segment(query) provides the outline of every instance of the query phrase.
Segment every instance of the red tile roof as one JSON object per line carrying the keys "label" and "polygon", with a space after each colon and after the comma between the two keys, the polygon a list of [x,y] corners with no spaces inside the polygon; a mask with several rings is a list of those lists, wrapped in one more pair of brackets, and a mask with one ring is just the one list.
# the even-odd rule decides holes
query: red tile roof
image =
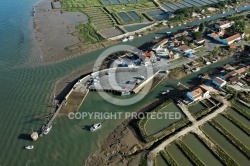
{"label": "red tile roof", "polygon": [[217,77],[213,79],[215,80],[214,81],[220,84],[224,83],[225,81],[218,77]]}
{"label": "red tile roof", "polygon": [[241,37],[242,36],[238,33],[234,35],[227,38],[227,41],[232,41],[236,39]]}
{"label": "red tile roof", "polygon": [[237,69],[237,72],[240,74],[246,72],[245,68],[241,67],[243,68]]}
{"label": "red tile roof", "polygon": [[145,51],[143,55],[147,57],[151,57],[154,53],[153,51]]}

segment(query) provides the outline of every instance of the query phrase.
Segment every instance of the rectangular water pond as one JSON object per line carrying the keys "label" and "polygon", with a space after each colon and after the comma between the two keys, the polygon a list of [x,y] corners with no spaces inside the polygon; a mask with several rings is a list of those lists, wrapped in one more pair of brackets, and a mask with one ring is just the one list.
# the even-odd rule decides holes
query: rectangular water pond
{"label": "rectangular water pond", "polygon": [[207,108],[204,104],[199,101],[199,102],[196,103],[188,107],[188,110],[193,114],[205,109],[207,109]]}
{"label": "rectangular water pond", "polygon": [[126,13],[122,12],[118,13],[118,14],[124,22],[130,22],[133,20],[129,17],[128,16]]}
{"label": "rectangular water pond", "polygon": [[155,165],[158,166],[168,166],[168,162],[167,164],[164,159],[160,153],[156,156],[155,161]]}
{"label": "rectangular water pond", "polygon": [[191,7],[194,6],[184,1],[179,2],[184,5],[186,7]]}
{"label": "rectangular water pond", "polygon": [[212,4],[214,2],[207,0],[202,0],[202,1],[207,3],[208,4]]}
{"label": "rectangular water pond", "polygon": [[[174,104],[176,103],[172,103],[170,104],[161,110],[159,111],[163,113],[162,115],[163,115],[161,119],[157,118],[148,119],[147,123],[145,125],[145,129],[146,131],[149,135],[154,134],[165,128],[178,121],[186,117],[185,116],[179,107]],[[176,118],[169,118],[167,115],[165,120],[164,113],[169,113],[167,112],[176,113],[177,113],[181,115],[180,119]]]}
{"label": "rectangular water pond", "polygon": [[233,103],[237,105],[241,108],[245,110],[246,112],[247,110],[249,114],[250,112],[250,108],[244,104],[236,100],[234,100]]}
{"label": "rectangular water pond", "polygon": [[162,10],[154,10],[152,11],[147,12],[148,15],[153,16],[163,14],[166,12]]}
{"label": "rectangular water pond", "polygon": [[183,141],[199,159],[200,161],[206,165],[220,166],[224,165],[219,161],[221,160],[218,160],[213,152],[204,145],[199,138],[197,138],[194,134],[190,134],[182,138]]}
{"label": "rectangular water pond", "polygon": [[128,0],[119,0],[122,4],[126,4],[129,3]]}
{"label": "rectangular water pond", "polygon": [[177,163],[177,164],[181,166],[183,165],[187,166],[191,166],[193,165],[191,161],[187,158],[184,152],[175,144],[172,144],[165,149]]}
{"label": "rectangular water pond", "polygon": [[129,14],[132,19],[133,17],[133,20],[137,21],[141,20],[141,18],[137,13],[133,11],[129,11],[128,14]]}
{"label": "rectangular water pond", "polygon": [[245,117],[239,113],[237,112],[238,111],[230,107],[231,108],[227,109],[227,113],[240,122],[245,126],[248,127],[250,126],[250,121]]}
{"label": "rectangular water pond", "polygon": [[218,145],[233,159],[240,165],[248,165],[249,163],[249,159],[240,151],[232,144],[227,140],[225,136],[218,132],[211,124],[207,123],[200,128],[205,132],[205,133],[209,135],[209,136],[212,140],[213,141]]}
{"label": "rectangular water pond", "polygon": [[131,25],[123,26],[123,28],[129,32],[135,31],[148,26],[152,24],[153,23],[147,23],[143,24]]}
{"label": "rectangular water pond", "polygon": [[223,116],[221,115],[220,115],[215,118],[215,119],[220,125],[230,133],[238,140],[242,143],[249,149],[250,149],[250,137],[237,126],[229,120]]}
{"label": "rectangular water pond", "polygon": [[112,3],[108,0],[104,0],[101,2],[105,5],[110,5]]}
{"label": "rectangular water pond", "polygon": [[207,99],[205,99],[201,101],[209,108],[212,108],[214,105],[212,102]]}
{"label": "rectangular water pond", "polygon": [[165,4],[161,4],[161,6],[165,9],[170,12],[174,12],[174,10]]}
{"label": "rectangular water pond", "polygon": [[113,3],[111,4],[119,4],[121,3],[117,0],[109,0]]}

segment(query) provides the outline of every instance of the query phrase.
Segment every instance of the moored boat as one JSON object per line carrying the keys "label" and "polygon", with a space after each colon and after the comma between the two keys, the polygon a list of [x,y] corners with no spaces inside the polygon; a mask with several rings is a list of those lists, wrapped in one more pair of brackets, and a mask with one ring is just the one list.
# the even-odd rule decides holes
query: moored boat
{"label": "moored boat", "polygon": [[92,125],[90,129],[90,131],[94,131],[100,128],[101,127],[101,123],[97,123],[97,124]]}
{"label": "moored boat", "polygon": [[24,147],[26,148],[24,149],[31,150],[35,147],[33,145],[29,145]]}

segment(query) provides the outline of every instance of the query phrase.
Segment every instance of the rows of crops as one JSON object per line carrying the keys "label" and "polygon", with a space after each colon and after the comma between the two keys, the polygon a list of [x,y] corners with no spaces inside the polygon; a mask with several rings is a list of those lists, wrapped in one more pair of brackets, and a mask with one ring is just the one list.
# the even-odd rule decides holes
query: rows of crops
{"label": "rows of crops", "polygon": [[114,25],[114,23],[112,19],[100,8],[82,8],[81,11],[86,14],[89,18],[91,23],[95,28],[97,30],[102,30],[113,27]]}

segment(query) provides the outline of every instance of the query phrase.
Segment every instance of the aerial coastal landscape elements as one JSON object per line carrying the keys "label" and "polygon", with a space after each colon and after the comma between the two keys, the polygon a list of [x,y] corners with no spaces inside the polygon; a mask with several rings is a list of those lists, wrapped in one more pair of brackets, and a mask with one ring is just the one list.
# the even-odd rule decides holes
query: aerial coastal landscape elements
{"label": "aerial coastal landscape elements", "polygon": [[[19,81],[10,83],[13,86],[17,86],[19,90],[9,90],[11,98],[7,95],[5,102],[9,100],[15,100],[12,105],[16,113],[12,120],[20,121],[18,133],[6,135],[2,140],[18,140],[16,153],[20,156],[22,165],[69,165],[104,166],[108,165],[129,166],[186,166],[190,165],[205,166],[216,165],[245,166],[250,164],[250,0],[43,0],[32,3],[30,23],[25,26],[33,26],[31,37],[25,37],[28,33],[20,32],[18,50],[29,46],[37,49],[27,49],[30,53],[19,51],[20,55],[25,55],[25,60],[20,60],[11,68],[1,67],[8,75],[0,75],[4,82],[12,75],[22,80],[17,71],[23,74],[24,84]],[[0,154],[0,165],[9,165],[17,161],[6,158]],[[17,114],[18,105],[23,102],[21,97],[26,104],[27,111],[22,114]],[[25,92],[26,87],[30,94],[34,93],[33,97],[19,95]],[[0,132],[7,133],[7,122],[9,118],[2,122],[5,129]],[[0,114],[3,117],[9,117],[10,112]],[[3,150],[9,143],[0,144]],[[0,31],[6,31],[0,23]],[[0,67],[4,62],[4,58],[0,62]],[[10,50],[6,50],[3,55],[7,54]],[[31,44],[26,44],[27,38]],[[5,86],[0,87],[4,92]],[[12,152],[12,148],[6,154]],[[38,82],[36,86],[33,82]]]}

